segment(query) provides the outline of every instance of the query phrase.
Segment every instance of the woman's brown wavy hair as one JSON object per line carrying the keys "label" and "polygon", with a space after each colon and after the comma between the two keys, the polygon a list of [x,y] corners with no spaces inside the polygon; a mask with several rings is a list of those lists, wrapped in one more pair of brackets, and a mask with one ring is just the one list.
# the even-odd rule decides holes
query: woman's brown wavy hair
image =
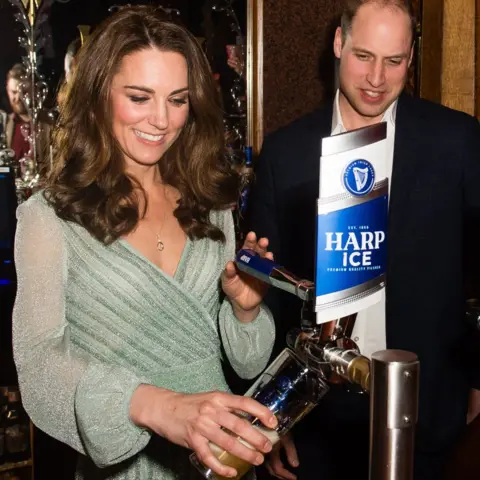
{"label": "woman's brown wavy hair", "polygon": [[181,196],[174,214],[189,238],[207,238],[224,241],[224,233],[209,221],[209,212],[213,209],[225,209],[237,201],[239,189],[239,175],[229,165],[224,154],[224,140],[222,116],[218,95],[209,65],[196,39],[185,29],[162,18],[160,12],[152,6],[123,7],[98,27],[80,51],[73,78],[67,89],[65,101],[61,104],[59,121],[54,136],[54,160],[44,193],[45,197],[60,218],[80,224],[105,245],[134,230],[144,213],[139,211],[139,194],[145,197],[145,193],[138,183],[124,172],[123,152],[112,132],[112,112],[110,94],[112,80],[125,56],[144,49],[157,48],[163,51],[176,52],[184,56],[188,67],[189,101],[189,116],[178,139],[162,157],[158,164],[163,182],[177,188]]}

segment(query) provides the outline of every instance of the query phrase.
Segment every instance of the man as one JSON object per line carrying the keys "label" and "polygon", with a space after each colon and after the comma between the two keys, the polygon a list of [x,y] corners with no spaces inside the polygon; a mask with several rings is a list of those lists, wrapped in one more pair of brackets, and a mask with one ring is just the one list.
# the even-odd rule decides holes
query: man
{"label": "man", "polygon": [[[479,366],[464,361],[462,350],[467,331],[463,290],[463,222],[466,215],[480,212],[480,126],[473,117],[407,95],[403,92],[413,52],[414,15],[409,0],[348,0],[335,36],[334,51],[339,61],[339,90],[333,103],[300,119],[266,138],[258,163],[255,186],[250,201],[250,229],[268,238],[277,262],[303,278],[314,279],[315,223],[322,138],[383,121],[387,122],[388,163],[390,173],[389,230],[386,301],[358,314],[353,336],[365,355],[387,348],[416,352],[421,362],[419,410],[416,441],[415,480],[440,480],[448,457],[466,424],[468,399],[471,391],[472,415],[478,414],[478,393],[470,389],[480,386]],[[368,397],[333,388],[294,434],[301,463],[296,475],[301,479],[366,479],[368,474]],[[272,288],[267,301],[276,318],[279,341],[284,343],[285,333],[300,323],[300,302],[288,294]],[[273,455],[269,469],[281,478],[294,478],[277,456]],[[292,465],[296,454],[289,448],[288,457]]]}
{"label": "man", "polygon": [[76,64],[76,56],[82,45],[80,38],[76,38],[68,45],[66,53],[64,59],[64,64],[65,80],[67,84],[71,81]]}
{"label": "man", "polygon": [[21,89],[22,83],[26,81],[26,75],[25,68],[20,64],[16,64],[11,68],[7,74],[6,89],[9,102],[12,112],[9,116],[3,115],[2,116],[5,125],[4,129],[6,140],[7,148],[11,148],[15,153],[15,158],[18,160],[25,157],[29,153],[30,145],[26,137],[30,128],[30,117],[26,107],[22,98],[22,93]]}
{"label": "man", "polygon": [[[0,134],[4,136],[6,147],[13,150],[17,160],[32,156],[31,146],[27,138],[30,134],[31,118],[22,96],[22,88],[24,88],[24,84],[30,84],[25,68],[22,64],[16,64],[7,72],[6,88],[11,110],[10,115],[0,110]],[[37,162],[40,174],[45,173],[47,166],[48,150],[50,130],[50,126],[44,122],[40,122],[38,126],[40,134],[37,138]]]}
{"label": "man", "polygon": [[54,113],[58,114],[58,111],[66,97],[66,93],[68,86],[72,80],[77,61],[76,57],[82,45],[80,38],[76,38],[68,45],[66,53],[64,59],[64,81],[61,85],[59,90],[57,94],[57,107]]}

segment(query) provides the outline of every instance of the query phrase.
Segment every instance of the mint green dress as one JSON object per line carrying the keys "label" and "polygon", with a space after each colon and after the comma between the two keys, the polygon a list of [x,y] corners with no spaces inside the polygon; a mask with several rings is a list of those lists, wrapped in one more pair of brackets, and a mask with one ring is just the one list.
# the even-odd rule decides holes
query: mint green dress
{"label": "mint green dress", "polygon": [[126,480],[179,479],[199,478],[188,460],[189,451],[134,425],[128,417],[131,395],[142,382],[180,392],[191,393],[228,389],[222,370],[222,362],[228,360],[241,377],[251,379],[265,368],[273,346],[275,325],[266,306],[251,324],[242,324],[235,317],[228,299],[221,302],[220,276],[226,262],[234,257],[234,228],[230,210],[211,212],[211,221],[226,233],[226,244],[206,239],[187,241],[177,271],[172,279],[122,239],[106,247],[79,225],[59,219],[39,192],[19,207],[15,251],[18,280],[18,291],[13,314],[13,346],[23,403],[34,424],[48,434],[80,452],[76,478],[89,480],[104,479]]}

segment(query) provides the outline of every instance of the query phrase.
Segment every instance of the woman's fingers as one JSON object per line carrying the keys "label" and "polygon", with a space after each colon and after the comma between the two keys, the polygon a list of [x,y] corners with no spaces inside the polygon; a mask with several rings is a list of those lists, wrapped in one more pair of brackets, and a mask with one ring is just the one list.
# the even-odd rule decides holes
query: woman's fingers
{"label": "woman's fingers", "polygon": [[235,456],[247,462],[252,465],[260,465],[264,459],[262,453],[256,450],[256,449],[243,439],[237,436],[220,429],[215,430],[209,436],[213,445],[209,445],[213,450],[217,450],[217,452],[225,450]]}
{"label": "woman's fingers", "polygon": [[243,248],[247,248],[254,249],[256,245],[257,241],[256,234],[253,232],[249,232],[246,236],[244,241]]}
{"label": "woman's fingers", "polygon": [[224,270],[224,275],[225,279],[231,279],[235,277],[237,275],[237,271],[234,263],[230,261],[230,262],[227,263]]}
{"label": "woman's fingers", "polygon": [[225,465],[219,460],[215,454],[219,455],[220,451],[214,452],[215,448],[219,448],[206,442],[200,442],[194,447],[195,453],[199,461],[206,467],[212,469],[216,473],[221,476],[226,477],[233,477],[237,475],[237,471],[233,468]]}
{"label": "woman's fingers", "polygon": [[259,429],[252,426],[250,422],[238,415],[228,412],[226,412],[219,417],[219,423],[224,427],[234,434],[239,436],[249,445],[260,452],[267,453],[271,451],[273,446],[271,442]]}
{"label": "woman's fingers", "polygon": [[223,458],[217,458],[224,450],[252,465],[260,465],[264,460],[263,454],[271,451],[272,445],[268,438],[246,420],[233,412],[244,412],[257,419],[270,429],[277,427],[277,418],[263,405],[249,397],[239,396],[220,392],[216,392],[209,395],[199,406],[199,415],[189,446],[195,450],[199,459],[206,467],[210,468],[219,475],[227,477],[236,475],[235,470],[222,464]]}
{"label": "woman's fingers", "polygon": [[266,252],[265,257],[273,261],[274,259],[274,257],[273,252]]}
{"label": "woman's fingers", "polygon": [[276,418],[268,408],[250,397],[245,396],[231,395],[229,399],[229,405],[230,409],[247,413],[258,419],[268,428],[275,428],[278,422]]}
{"label": "woman's fingers", "polygon": [[261,255],[264,256],[267,250],[269,243],[268,238],[262,236],[257,242],[257,237],[255,232],[249,232],[245,238],[243,248],[252,249]]}

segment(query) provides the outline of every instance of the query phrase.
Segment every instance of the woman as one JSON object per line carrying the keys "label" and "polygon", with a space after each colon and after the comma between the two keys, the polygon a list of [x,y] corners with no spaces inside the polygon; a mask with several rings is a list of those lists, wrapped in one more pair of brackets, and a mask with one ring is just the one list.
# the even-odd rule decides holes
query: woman
{"label": "woman", "polygon": [[[189,478],[195,474],[187,459],[192,448],[204,463],[222,476],[235,476],[235,470],[219,463],[208,446],[209,440],[254,464],[260,464],[271,443],[232,411],[245,411],[260,418],[270,428],[277,423],[269,411],[254,400],[230,394],[222,372],[222,347],[238,375],[252,379],[266,366],[274,341],[272,316],[261,304],[263,287],[239,277],[231,260],[234,255],[234,235],[230,205],[236,201],[239,180],[223,159],[223,126],[216,91],[208,65],[193,36],[176,25],[160,20],[152,7],[128,7],[116,13],[97,29],[79,54],[77,66],[62,109],[55,139],[56,161],[44,193],[36,195],[19,208],[16,247],[18,291],[14,312],[14,353],[24,405],[37,427],[81,452],[77,478],[95,479],[152,479]],[[250,233],[245,244],[265,256],[268,241]],[[219,427],[233,431],[255,447],[257,452],[246,447]],[[227,296],[221,303],[221,288]]]}

